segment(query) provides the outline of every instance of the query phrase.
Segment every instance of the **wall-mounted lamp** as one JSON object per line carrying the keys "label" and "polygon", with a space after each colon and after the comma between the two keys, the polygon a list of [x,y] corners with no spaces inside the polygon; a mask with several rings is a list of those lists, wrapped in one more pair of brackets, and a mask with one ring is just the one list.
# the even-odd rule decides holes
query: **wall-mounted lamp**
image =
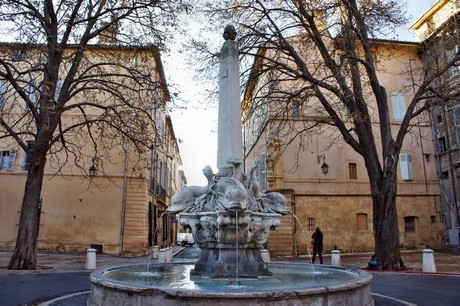
{"label": "wall-mounted lamp", "polygon": [[90,177],[94,177],[96,173],[96,168],[93,163],[89,169],[89,173]]}
{"label": "wall-mounted lamp", "polygon": [[323,162],[323,164],[321,166],[322,173],[326,176],[329,170],[329,166],[326,162],[325,164],[325,154],[324,154],[317,156],[318,160],[318,164],[320,164],[322,158]]}
{"label": "wall-mounted lamp", "polygon": [[324,161],[321,167],[322,172],[324,175],[328,175],[327,174],[329,170],[329,165],[326,163]]}

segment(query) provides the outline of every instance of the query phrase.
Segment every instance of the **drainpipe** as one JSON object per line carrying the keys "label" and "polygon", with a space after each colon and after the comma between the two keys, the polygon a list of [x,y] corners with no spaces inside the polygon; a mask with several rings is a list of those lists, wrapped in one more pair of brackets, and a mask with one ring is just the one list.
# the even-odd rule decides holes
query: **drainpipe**
{"label": "drainpipe", "polygon": [[[125,135],[126,141],[124,147],[124,170],[123,179],[122,202],[121,221],[120,232],[119,251],[119,255],[122,256],[123,252],[124,231],[125,221],[125,216],[127,193],[127,183],[129,156],[129,141]],[[134,88],[135,84],[134,83],[134,79],[132,79],[131,86],[130,98],[129,99],[130,107],[132,107],[133,102]],[[136,50],[134,47],[133,52],[134,50],[133,67],[135,68],[137,65],[137,59]],[[130,130],[131,116],[131,112],[129,112],[128,117],[128,134],[130,133],[131,129]]]}

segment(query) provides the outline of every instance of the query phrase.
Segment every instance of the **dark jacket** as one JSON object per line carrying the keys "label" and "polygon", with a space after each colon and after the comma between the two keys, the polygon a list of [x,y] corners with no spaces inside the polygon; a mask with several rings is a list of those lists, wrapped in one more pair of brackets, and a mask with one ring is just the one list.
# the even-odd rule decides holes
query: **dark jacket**
{"label": "dark jacket", "polygon": [[311,238],[314,239],[313,249],[322,252],[323,248],[323,235],[321,231],[320,230],[316,230],[312,235]]}

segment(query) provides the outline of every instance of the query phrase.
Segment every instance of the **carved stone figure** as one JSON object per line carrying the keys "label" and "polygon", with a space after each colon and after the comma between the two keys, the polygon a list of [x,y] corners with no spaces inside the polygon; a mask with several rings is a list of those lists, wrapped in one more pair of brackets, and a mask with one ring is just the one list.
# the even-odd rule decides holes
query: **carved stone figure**
{"label": "carved stone figure", "polygon": [[226,40],[235,40],[236,38],[236,31],[233,25],[227,25],[224,29],[223,38]]}

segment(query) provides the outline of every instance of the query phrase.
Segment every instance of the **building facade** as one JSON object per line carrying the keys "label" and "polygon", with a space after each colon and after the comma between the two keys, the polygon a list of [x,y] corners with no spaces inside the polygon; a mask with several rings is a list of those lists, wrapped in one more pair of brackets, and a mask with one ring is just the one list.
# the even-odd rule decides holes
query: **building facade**
{"label": "building facade", "polygon": [[454,58],[459,55],[460,35],[460,1],[454,0],[439,0],[411,26],[421,44],[421,53],[425,68],[428,74],[432,73],[439,64],[447,64],[454,60],[453,65],[445,72],[435,87],[438,94],[430,101],[432,105],[430,112],[433,129],[433,138],[435,145],[435,155],[440,188],[443,217],[447,232],[447,238],[449,245],[459,246],[460,224],[460,111],[460,100],[458,96],[458,88],[460,84],[460,60]]}
{"label": "building facade", "polygon": [[[89,48],[88,62],[121,60],[140,70],[148,71],[156,87],[148,88],[137,88],[134,82],[109,71],[107,75],[116,75],[105,83],[124,86],[132,111],[119,111],[113,98],[106,99],[101,92],[86,97],[84,89],[70,100],[73,105],[90,98],[100,105],[113,103],[116,114],[128,117],[127,123],[143,126],[141,138],[149,145],[142,149],[136,148],[126,138],[131,130],[127,124],[125,133],[113,134],[102,125],[95,125],[66,136],[66,149],[49,153],[39,206],[40,216],[38,249],[62,251],[84,251],[91,246],[105,253],[129,256],[148,253],[152,245],[166,246],[176,243],[174,231],[176,226],[173,219],[165,213],[171,197],[183,184],[179,169],[181,158],[171,119],[166,113],[166,104],[170,101],[158,47],[125,47],[114,45],[94,45]],[[18,230],[19,218],[27,173],[27,153],[15,142],[10,139],[0,138],[0,203],[2,230],[0,234],[0,247],[10,249],[14,247]],[[11,84],[4,79],[0,79],[1,120],[29,114],[27,107],[15,93]],[[0,47],[2,58],[23,65],[36,60],[37,50],[42,47],[3,43]],[[82,113],[70,112],[61,116],[63,129],[82,120]],[[39,87],[40,77],[31,77],[30,84],[38,84],[31,87],[30,93],[37,102],[41,93]],[[97,108],[85,107],[84,115],[91,119],[101,115]],[[113,120],[117,124],[117,116],[112,116],[108,121]],[[66,52],[72,53],[74,47],[70,46]],[[149,126],[141,122],[153,122]],[[25,125],[23,129],[34,129]]]}
{"label": "building facade", "polygon": [[[270,236],[269,248],[272,253],[284,255],[305,255],[311,252],[310,237],[317,226],[324,232],[324,251],[328,252],[335,248],[349,252],[374,250],[373,212],[368,174],[362,157],[341,138],[336,129],[328,124],[329,120],[318,101],[306,94],[298,97],[295,92],[300,88],[307,88],[308,84],[285,83],[282,90],[293,92],[289,103],[269,102],[263,98],[270,93],[270,78],[281,78],[267,71],[251,81],[246,90],[243,109],[244,119],[245,163],[248,167],[257,161],[260,166],[261,187],[269,191],[277,191],[285,194],[293,216],[282,218],[282,223]],[[423,248],[427,245],[435,248],[442,247],[444,235],[439,191],[436,170],[435,150],[432,142],[429,115],[425,112],[413,124],[412,132],[407,135],[399,157],[397,196],[396,200],[401,247],[408,249]],[[372,43],[379,81],[386,90],[390,106],[392,132],[396,133],[404,116],[406,108],[413,95],[414,68],[422,65],[418,55],[419,45],[415,43],[376,40]],[[378,118],[374,112],[371,117],[376,142],[380,138]],[[346,125],[350,114],[346,108],[337,104],[337,111]],[[370,109],[377,109],[370,94],[368,102]],[[261,64],[256,61],[253,71]],[[340,49],[336,53],[340,58]],[[264,54],[259,60],[268,56]]]}

